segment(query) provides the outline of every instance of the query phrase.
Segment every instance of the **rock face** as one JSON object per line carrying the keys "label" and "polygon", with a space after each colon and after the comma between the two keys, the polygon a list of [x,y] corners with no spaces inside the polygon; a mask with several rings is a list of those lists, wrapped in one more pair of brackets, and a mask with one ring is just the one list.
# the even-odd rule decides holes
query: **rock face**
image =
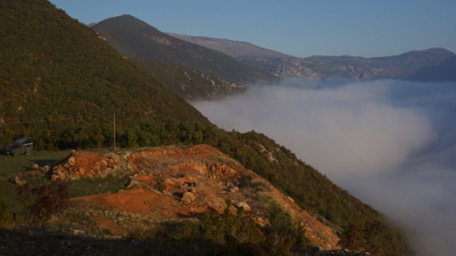
{"label": "rock face", "polygon": [[[456,55],[448,50],[440,48],[435,48],[419,51],[412,51],[402,54],[393,56],[368,58],[349,56],[314,56],[302,58],[287,55],[250,44],[245,42],[241,42],[223,39],[172,34],[170,35],[226,54],[235,58],[241,62],[266,71],[277,77],[297,77],[304,76],[311,79],[330,78],[345,78],[359,80],[388,79],[397,79],[425,81],[455,81],[454,74],[454,64],[449,65],[449,60]],[[443,63],[441,67],[439,63]]]}
{"label": "rock face", "polygon": [[[60,164],[52,168],[58,172],[57,177],[64,178],[81,177],[81,172],[77,171],[83,166],[92,177],[101,177],[109,175],[109,171],[124,166],[131,176],[130,181],[122,192],[79,197],[72,200],[81,200],[91,204],[98,204],[125,212],[136,214],[155,221],[180,221],[184,219],[190,219],[197,220],[198,216],[215,212],[222,213],[227,209],[235,214],[239,209],[254,220],[258,220],[258,225],[267,225],[271,203],[278,205],[291,216],[294,221],[302,225],[308,238],[317,246],[327,249],[335,249],[339,240],[336,231],[322,223],[299,207],[288,197],[275,188],[265,180],[214,148],[206,145],[199,145],[191,147],[175,147],[140,150],[136,152],[109,157],[94,153],[84,152],[73,154]],[[83,159],[95,161],[92,163],[84,162]],[[109,163],[115,164],[114,168],[109,167]],[[96,165],[98,168],[89,168]]]}

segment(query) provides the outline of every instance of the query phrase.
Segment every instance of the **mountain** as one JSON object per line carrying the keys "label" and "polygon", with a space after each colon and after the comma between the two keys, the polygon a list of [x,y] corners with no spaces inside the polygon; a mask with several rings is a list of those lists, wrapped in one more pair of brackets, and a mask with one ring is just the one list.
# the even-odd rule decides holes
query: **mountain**
{"label": "mountain", "polygon": [[133,60],[136,65],[147,73],[151,75],[160,83],[167,86],[169,88],[175,93],[184,98],[191,101],[198,100],[214,100],[223,98],[228,96],[242,93],[247,90],[247,86],[237,83],[228,81],[221,78],[212,76],[194,69],[178,65],[168,64],[163,64],[154,62]]}
{"label": "mountain", "polygon": [[454,56],[454,53],[441,48],[436,48],[420,51],[412,51],[399,55],[393,56],[368,58],[348,56],[313,56],[305,58],[301,58],[290,56],[261,48],[247,43],[215,38],[189,36],[172,34],[173,36],[216,50],[218,50],[235,58],[242,62],[266,71],[278,77],[288,77],[305,76],[311,78],[326,78],[330,77],[345,78],[360,80],[389,79],[407,79],[420,69],[436,65],[450,57]]}
{"label": "mountain", "polygon": [[436,65],[455,54],[442,48],[433,48],[428,50],[416,51],[412,51],[399,55],[394,56],[366,58],[346,56],[333,57],[323,56],[314,56],[303,59],[303,65],[313,70],[322,77],[338,77],[363,80],[386,79],[406,79],[420,69],[424,67]]}
{"label": "mountain", "polygon": [[271,78],[270,74],[257,70],[250,66],[243,64],[231,57],[222,53],[172,37],[162,32],[148,24],[130,15],[116,17],[107,19],[96,24],[92,28],[100,33],[115,48],[130,58],[142,61],[179,65],[194,69],[212,76],[239,83],[254,82],[258,80],[266,80]]}
{"label": "mountain", "polygon": [[456,82],[456,55],[455,55],[448,58],[436,65],[424,67],[416,71],[413,75],[408,78],[415,81],[431,82],[438,81],[449,81]]}
{"label": "mountain", "polygon": [[[149,122],[153,120],[158,124],[163,124],[165,119],[177,122],[188,121],[209,125],[209,121],[196,110],[127,60],[104,41],[91,29],[68,17],[63,11],[56,10],[46,1],[38,1],[3,1],[1,6],[0,45],[3,49],[0,58],[0,95],[0,117],[2,144],[21,134],[29,134],[37,139],[36,143],[38,148],[51,148],[57,139],[62,145],[73,143],[77,146],[94,145],[97,136],[101,146],[106,143],[112,135],[106,135],[106,130],[111,130],[111,119],[115,111],[119,127],[130,123]],[[120,133],[128,133],[126,129],[120,129]],[[43,138],[42,133],[48,134]]]}
{"label": "mountain", "polygon": [[172,33],[168,33],[168,35],[199,45],[224,53],[237,59],[245,57],[263,57],[280,58],[291,57],[291,56],[275,51],[263,48],[260,47],[247,42],[229,40],[227,39],[222,39],[206,37],[191,36],[179,34]]}
{"label": "mountain", "polygon": [[[248,133],[227,132],[216,127],[184,100],[156,81],[154,77],[146,73],[130,60],[116,51],[96,32],[68,16],[46,0],[2,0],[0,7],[0,67],[0,143],[6,144],[21,136],[32,136],[37,150],[45,150],[92,148],[104,151],[114,143],[128,154],[140,147],[162,147],[166,145],[189,145],[206,144],[214,147],[236,161],[243,168],[253,171],[292,198],[298,206],[335,231],[342,245],[348,248],[372,252],[378,255],[402,255],[408,253],[408,249],[399,231],[393,228],[382,215],[333,183],[313,167],[300,160],[291,152],[266,136],[252,131]],[[9,205],[22,206],[31,200],[15,200],[21,177],[33,188],[20,187],[25,195],[33,192],[37,196],[56,191],[50,180],[46,180],[40,170],[32,171],[26,166],[13,171],[19,180],[6,172],[10,158],[2,158],[0,172],[0,239],[8,239],[11,226],[15,224],[18,229],[14,236],[21,246],[11,248],[33,248],[33,244],[23,242],[31,236],[20,232],[28,228],[47,238],[48,232],[54,231],[71,241],[64,242],[79,247],[75,239],[91,239],[77,230],[94,224],[80,214],[86,214],[84,204],[69,203],[82,211],[66,212],[43,223],[37,223],[32,217],[48,213],[55,197],[50,196],[24,208],[21,212]],[[124,186],[132,174],[125,176],[120,173],[113,173],[96,180],[92,178],[68,181],[74,193],[86,193],[91,190],[96,194],[109,193],[113,187]],[[48,162],[48,158],[39,155],[39,158],[17,158],[12,160],[23,161],[23,166]],[[115,156],[93,165],[97,169],[112,167]],[[56,221],[65,221],[65,225],[59,225],[50,230],[42,230]],[[149,234],[159,241],[162,237],[159,230],[152,230]],[[214,220],[221,219],[197,215],[195,221]],[[146,159],[140,164],[153,168],[156,162]],[[127,224],[133,226],[142,224],[141,218]],[[88,220],[77,225],[73,222],[74,218]],[[76,173],[86,173],[90,169],[78,168]],[[120,211],[113,211],[121,217],[130,214]],[[23,215],[27,208],[35,214]],[[98,205],[97,211],[104,211],[103,205]],[[107,225],[113,223],[98,216]],[[194,241],[187,241],[187,247]],[[126,166],[125,171],[133,167]]]}

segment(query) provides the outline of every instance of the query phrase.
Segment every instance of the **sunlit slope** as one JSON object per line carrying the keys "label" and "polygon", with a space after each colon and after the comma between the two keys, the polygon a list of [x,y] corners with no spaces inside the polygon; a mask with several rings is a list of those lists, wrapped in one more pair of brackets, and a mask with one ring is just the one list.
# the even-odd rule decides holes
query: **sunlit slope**
{"label": "sunlit slope", "polygon": [[[23,133],[41,134],[42,132],[53,133],[61,132],[70,126],[78,126],[87,130],[87,136],[92,136],[98,129],[101,134],[104,127],[94,127],[101,124],[109,124],[115,110],[120,129],[127,124],[152,121],[160,123],[165,120],[201,122],[208,125],[207,120],[191,106],[158,83],[151,77],[138,70],[130,61],[125,59],[91,29],[70,18],[62,11],[43,0],[35,1],[1,1],[0,12],[0,51],[0,124],[4,125],[0,133],[14,134]],[[17,122],[24,125],[17,126]],[[3,129],[9,129],[8,133]]]}

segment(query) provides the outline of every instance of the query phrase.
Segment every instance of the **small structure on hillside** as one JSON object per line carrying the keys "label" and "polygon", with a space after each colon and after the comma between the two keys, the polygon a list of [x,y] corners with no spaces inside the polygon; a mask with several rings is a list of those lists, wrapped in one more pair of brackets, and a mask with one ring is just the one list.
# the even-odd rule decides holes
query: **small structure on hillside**
{"label": "small structure on hillside", "polygon": [[33,142],[32,138],[28,137],[25,137],[15,140],[13,144],[7,147],[3,150],[4,154],[13,156],[22,155],[29,155],[33,154],[33,150],[34,150],[33,146]]}

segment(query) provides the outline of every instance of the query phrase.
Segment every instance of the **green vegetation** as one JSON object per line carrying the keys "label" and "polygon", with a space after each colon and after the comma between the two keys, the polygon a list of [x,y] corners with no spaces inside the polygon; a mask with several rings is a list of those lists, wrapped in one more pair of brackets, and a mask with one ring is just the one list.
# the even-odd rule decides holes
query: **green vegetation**
{"label": "green vegetation", "polygon": [[178,65],[168,64],[161,64],[149,61],[134,61],[135,64],[146,72],[153,76],[159,82],[165,85],[178,95],[189,100],[212,99],[222,98],[227,96],[244,92],[247,87],[219,78],[208,75],[194,69]]}
{"label": "green vegetation", "polygon": [[36,164],[42,167],[47,165],[51,166],[51,165],[67,156],[69,154],[69,150],[64,150],[62,151],[39,151],[31,155],[27,155],[15,157],[0,155],[0,177],[6,178],[10,176],[19,172],[24,172],[30,170],[33,164]]}
{"label": "green vegetation", "polygon": [[31,202],[27,207],[27,218],[40,221],[46,220],[55,214],[63,210],[69,206],[69,199],[70,197],[68,189],[69,187],[68,183],[58,181],[51,183],[32,188],[29,184],[25,184],[18,187],[18,193],[20,197],[21,201],[26,202],[26,203]]}
{"label": "green vegetation", "polygon": [[279,220],[265,227],[260,227],[247,215],[241,210],[234,214],[229,212],[229,205],[222,214],[214,214],[203,217],[200,223],[191,222],[175,223],[167,225],[162,225],[152,231],[146,232],[139,232],[131,234],[134,238],[144,242],[146,255],[211,255],[215,254],[228,255],[292,255],[293,250],[300,248],[305,248],[309,246],[306,240],[303,239],[301,230],[296,228],[291,221],[291,217],[282,210],[284,209],[276,210],[275,214],[280,211],[281,217],[286,217],[289,222],[284,222]]}
{"label": "green vegetation", "polygon": [[132,16],[126,15],[107,19],[93,26],[93,29],[97,31],[102,35],[107,38],[111,45],[127,56],[134,59],[142,61],[179,65],[198,70],[211,76],[218,77],[229,81],[240,82],[250,82],[274,78],[269,73],[257,70],[251,66],[243,64],[231,57],[222,53],[194,44],[178,39],[161,32],[148,24]]}
{"label": "green vegetation", "polygon": [[[266,136],[253,132],[243,134],[236,132],[227,132],[217,128],[192,107],[148,75],[144,73],[114,50],[92,30],[71,19],[44,0],[0,0],[0,49],[6,49],[0,55],[0,144],[4,145],[12,142],[15,138],[27,135],[33,137],[38,149],[100,148],[112,146],[113,136],[112,117],[115,110],[117,127],[116,132],[117,146],[124,147],[156,146],[175,144],[197,144],[204,143],[214,146],[265,178],[292,197],[304,209],[329,221],[342,230],[345,245],[359,249],[376,251],[380,255],[403,255],[409,253],[397,230],[391,228],[379,213],[338,187],[312,167],[297,159],[295,155]],[[3,177],[0,188],[3,198],[16,188],[6,180],[16,167],[1,159],[0,166]],[[44,186],[48,183],[33,172],[22,172],[19,176],[29,182],[32,187]],[[90,192],[115,190],[117,186],[111,187],[109,178],[100,182],[101,187]],[[14,199],[10,197],[0,203],[1,209],[10,209]],[[83,180],[73,183],[79,187],[91,187],[92,181]],[[72,195],[83,195],[83,191],[76,188],[69,188]],[[24,162],[15,166],[21,169],[30,165],[26,157]],[[9,223],[8,217],[0,214],[0,218]],[[277,161],[271,161],[269,151]],[[214,70],[223,68],[218,66]]]}
{"label": "green vegetation", "polygon": [[72,197],[85,196],[98,194],[109,193],[114,193],[124,189],[126,184],[128,184],[128,177],[126,176],[115,177],[111,175],[104,178],[83,178],[78,180],[72,181],[70,187],[69,192]]}
{"label": "green vegetation", "polygon": [[[358,243],[355,249],[370,252],[376,252],[376,255],[409,255],[413,253],[406,247],[404,238],[395,229],[391,228],[389,223],[385,220],[381,214],[352,196],[346,191],[341,189],[312,167],[297,159],[295,155],[285,148],[276,144],[273,140],[261,134],[254,132],[242,133],[230,133],[238,139],[223,144],[220,148],[239,161],[246,167],[253,170],[270,181],[274,185],[292,197],[303,208],[327,220],[346,231],[357,229],[364,235],[369,236],[369,240],[354,236],[345,236],[345,242],[354,240]],[[278,161],[272,163],[268,158],[268,154],[260,153],[259,144],[271,152]],[[375,223],[375,232],[373,232],[371,223]],[[236,140],[239,144],[231,143]]]}
{"label": "green vegetation", "polygon": [[[197,111],[152,78],[139,71],[132,63],[126,60],[106,43],[98,37],[94,31],[67,17],[65,12],[56,10],[45,0],[31,1],[2,1],[0,11],[1,22],[0,27],[0,48],[9,50],[0,53],[0,93],[2,97],[0,107],[0,143],[10,143],[12,139],[20,134],[28,134],[37,140],[37,148],[48,148],[52,145],[62,148],[71,146],[74,142],[85,147],[103,146],[103,141],[112,138],[111,121],[114,110],[119,126],[124,127],[121,136],[128,137],[127,124],[154,121],[154,125],[161,125],[163,120],[192,120],[206,124],[209,122]],[[55,141],[57,137],[62,137],[59,142]]]}

